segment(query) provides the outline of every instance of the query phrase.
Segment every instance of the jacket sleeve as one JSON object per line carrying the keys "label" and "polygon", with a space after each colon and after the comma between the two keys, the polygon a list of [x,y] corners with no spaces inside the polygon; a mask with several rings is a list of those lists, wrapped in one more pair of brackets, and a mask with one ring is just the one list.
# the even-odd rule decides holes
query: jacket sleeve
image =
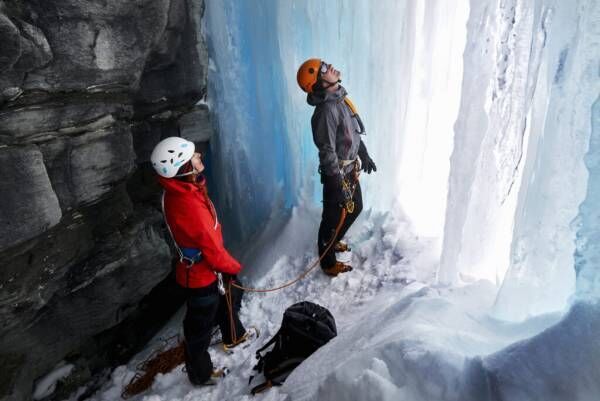
{"label": "jacket sleeve", "polygon": [[203,207],[197,207],[178,218],[180,224],[176,225],[177,237],[182,238],[182,243],[200,250],[204,259],[214,270],[233,275],[238,274],[241,269],[241,265],[224,247],[220,226],[215,226],[214,220],[208,210]]}
{"label": "jacket sleeve", "polygon": [[209,224],[204,219],[203,223],[201,235],[199,235],[197,241],[199,247],[203,254],[203,257],[213,269],[228,274],[235,275],[239,273],[241,269],[241,265],[224,247],[220,228],[218,227],[215,229],[213,225]]}
{"label": "jacket sleeve", "polygon": [[330,176],[339,174],[339,170],[338,159],[336,151],[336,135],[338,124],[338,120],[331,108],[324,108],[316,111],[311,120],[314,144],[319,148],[319,157],[321,173]]}
{"label": "jacket sleeve", "polygon": [[369,157],[368,152],[366,146],[362,140],[361,138],[358,151],[359,158],[360,157],[362,162],[364,162],[366,161],[366,157]]}

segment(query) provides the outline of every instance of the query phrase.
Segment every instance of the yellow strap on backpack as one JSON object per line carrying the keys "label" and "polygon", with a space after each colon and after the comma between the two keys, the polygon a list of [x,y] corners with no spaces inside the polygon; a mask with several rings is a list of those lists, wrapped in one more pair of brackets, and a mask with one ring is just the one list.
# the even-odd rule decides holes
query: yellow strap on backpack
{"label": "yellow strap on backpack", "polygon": [[348,106],[352,112],[353,115],[357,115],[358,113],[356,108],[350,99],[346,96],[345,98],[344,96],[344,101]]}
{"label": "yellow strap on backpack", "polygon": [[344,99],[345,104],[348,106],[351,111],[352,115],[357,121],[359,125],[360,131],[361,134],[365,134],[365,128],[356,108],[351,100],[346,96]]}

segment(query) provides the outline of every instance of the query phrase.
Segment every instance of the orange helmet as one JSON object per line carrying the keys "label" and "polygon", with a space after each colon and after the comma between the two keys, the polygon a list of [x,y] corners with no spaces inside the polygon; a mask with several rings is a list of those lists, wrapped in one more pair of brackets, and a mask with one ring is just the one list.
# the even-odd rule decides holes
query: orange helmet
{"label": "orange helmet", "polygon": [[321,59],[316,58],[312,58],[305,61],[299,68],[297,74],[297,80],[298,84],[302,90],[308,93],[313,93],[313,85],[318,81],[321,64]]}

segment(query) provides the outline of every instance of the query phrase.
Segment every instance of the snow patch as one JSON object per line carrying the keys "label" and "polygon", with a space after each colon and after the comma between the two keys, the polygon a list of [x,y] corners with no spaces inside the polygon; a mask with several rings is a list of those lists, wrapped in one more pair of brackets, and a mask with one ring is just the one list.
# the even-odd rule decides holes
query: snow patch
{"label": "snow patch", "polygon": [[41,378],[36,382],[35,387],[33,394],[33,398],[36,400],[42,399],[50,395],[55,391],[58,381],[62,380],[70,375],[75,365],[70,364],[66,364],[62,361],[49,373]]}

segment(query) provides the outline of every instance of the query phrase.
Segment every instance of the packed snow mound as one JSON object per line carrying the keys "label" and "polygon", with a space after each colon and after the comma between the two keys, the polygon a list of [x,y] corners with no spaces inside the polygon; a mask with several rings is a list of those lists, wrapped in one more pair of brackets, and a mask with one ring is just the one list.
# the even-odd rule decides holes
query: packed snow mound
{"label": "packed snow mound", "polygon": [[522,401],[542,400],[546,401],[597,400],[600,393],[600,342],[597,335],[600,324],[600,306],[591,304],[578,304],[557,324],[558,315],[548,315],[520,323],[506,323],[489,318],[489,306],[478,303],[495,291],[483,282],[455,291],[427,288],[414,291],[409,286],[399,293],[380,294],[375,301],[356,313],[356,322],[303,364],[288,378],[281,391],[288,394],[291,400],[348,401],[382,400],[431,401],[492,401],[499,400]]}
{"label": "packed snow mound", "polygon": [[[498,288],[488,281],[479,281],[463,287],[438,287],[431,285],[436,267],[434,241],[412,235],[411,227],[400,213],[366,213],[358,219],[349,236],[353,251],[352,259],[355,271],[332,279],[317,271],[294,286],[271,294],[246,294],[240,317],[247,326],[256,325],[262,333],[259,340],[229,356],[216,346],[210,349],[215,366],[229,366],[233,372],[216,387],[192,387],[181,368],[157,377],[152,389],[132,400],[156,401],[193,400],[325,400],[488,401],[497,400],[592,401],[600,391],[600,345],[596,334],[600,328],[599,305],[577,304],[564,318],[558,314],[545,315],[519,323],[511,323],[495,320],[490,313]],[[253,397],[249,395],[250,388],[259,382],[257,377],[250,387],[247,381],[253,374],[254,354],[279,328],[283,311],[292,304],[302,300],[308,300],[329,308],[337,322],[338,336],[311,356],[292,373],[284,385]],[[315,260],[314,228],[319,216],[319,209],[299,208],[282,222],[281,217],[272,219],[272,224],[279,229],[267,229],[255,243],[256,250],[246,265],[245,284],[265,288],[294,278]],[[183,314],[182,310],[146,350],[128,364],[115,370],[111,381],[92,400],[115,400],[134,373],[136,365],[153,351],[162,339],[179,333]],[[276,249],[287,249],[288,253],[276,256]],[[580,349],[580,344],[590,344],[592,348]]]}

